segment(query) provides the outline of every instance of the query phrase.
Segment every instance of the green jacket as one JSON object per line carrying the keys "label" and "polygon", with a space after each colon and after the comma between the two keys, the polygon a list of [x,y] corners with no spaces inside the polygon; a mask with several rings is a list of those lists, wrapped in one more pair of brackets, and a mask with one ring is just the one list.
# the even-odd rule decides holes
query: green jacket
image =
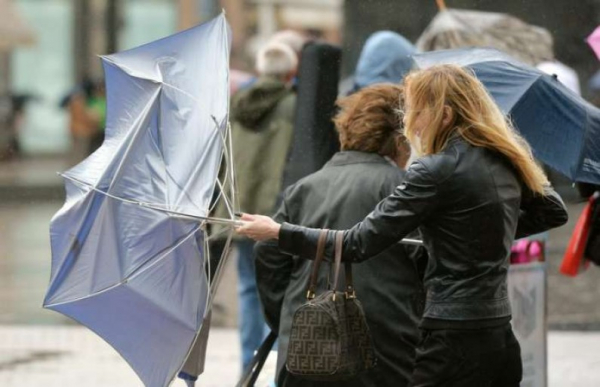
{"label": "green jacket", "polygon": [[[271,77],[259,77],[253,85],[240,91],[232,98],[230,119],[231,123],[234,170],[237,188],[237,210],[248,213],[269,215],[273,212],[277,197],[281,191],[282,177],[292,139],[296,97],[295,93],[281,81]],[[219,202],[215,211],[215,217],[228,217],[228,213],[224,204]]]}

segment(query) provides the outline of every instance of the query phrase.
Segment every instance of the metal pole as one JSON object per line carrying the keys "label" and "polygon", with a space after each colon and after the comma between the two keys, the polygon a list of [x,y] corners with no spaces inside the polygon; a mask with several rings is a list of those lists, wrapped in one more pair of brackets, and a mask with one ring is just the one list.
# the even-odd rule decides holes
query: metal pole
{"label": "metal pole", "polygon": [[0,51],[0,97],[10,91],[10,74],[11,70],[10,65],[11,51],[7,50],[5,51]]}
{"label": "metal pole", "polygon": [[73,0],[74,23],[73,36],[73,53],[75,82],[80,83],[85,77],[89,75],[90,61],[89,63],[91,42],[90,39],[90,24],[91,26],[90,4],[89,0]]}
{"label": "metal pole", "polygon": [[117,0],[107,0],[105,18],[106,40],[106,53],[113,53],[119,51],[119,32],[121,23],[120,14],[120,2]]}

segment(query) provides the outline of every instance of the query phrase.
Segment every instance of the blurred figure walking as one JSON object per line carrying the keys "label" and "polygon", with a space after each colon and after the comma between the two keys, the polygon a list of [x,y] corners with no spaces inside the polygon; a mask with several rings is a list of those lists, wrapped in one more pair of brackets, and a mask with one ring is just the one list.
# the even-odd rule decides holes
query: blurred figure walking
{"label": "blurred figure walking", "polygon": [[60,106],[67,109],[69,114],[69,127],[71,135],[71,148],[69,156],[69,161],[70,165],[76,165],[88,156],[95,149],[92,145],[93,138],[99,134],[101,124],[104,125],[106,107],[105,98],[103,104],[101,99],[102,95],[102,91],[98,89],[98,84],[90,79],[85,79],[78,87],[63,99]]}
{"label": "blurred figure walking", "polygon": [[413,44],[401,35],[391,31],[378,31],[369,36],[362,49],[356,68],[354,76],[344,80],[340,86],[340,95],[346,95],[357,91],[367,86],[383,82],[400,83],[404,77],[412,68],[412,62],[411,55],[416,54],[416,49]]}

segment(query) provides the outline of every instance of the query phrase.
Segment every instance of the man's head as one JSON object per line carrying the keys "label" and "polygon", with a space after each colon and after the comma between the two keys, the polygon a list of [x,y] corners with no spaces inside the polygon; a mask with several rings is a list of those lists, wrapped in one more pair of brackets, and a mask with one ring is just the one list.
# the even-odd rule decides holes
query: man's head
{"label": "man's head", "polygon": [[269,43],[260,49],[257,54],[256,63],[256,69],[259,75],[264,76],[270,76],[278,78],[285,82],[289,81],[295,76],[297,68],[298,62],[297,56],[289,46],[281,43]]}
{"label": "man's head", "polygon": [[308,42],[308,38],[303,34],[297,31],[291,30],[282,30],[275,33],[269,38],[268,44],[273,43],[281,43],[286,45],[290,47],[296,54],[299,58],[304,45]]}
{"label": "man's head", "polygon": [[377,84],[363,89],[347,97],[339,99],[337,103],[340,110],[334,119],[335,126],[339,133],[339,137],[342,150],[352,150],[375,153],[388,157],[403,169],[410,154],[410,149],[403,134],[402,116],[399,116],[399,108],[403,102],[403,90],[401,86],[393,84]]}

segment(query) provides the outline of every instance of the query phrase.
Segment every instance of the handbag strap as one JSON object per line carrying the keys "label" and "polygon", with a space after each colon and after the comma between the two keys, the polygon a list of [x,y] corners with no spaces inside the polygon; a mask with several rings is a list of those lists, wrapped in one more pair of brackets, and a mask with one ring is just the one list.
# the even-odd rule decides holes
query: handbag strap
{"label": "handbag strap", "polygon": [[312,299],[315,297],[319,268],[321,263],[324,257],[325,245],[329,229],[322,229],[320,232],[317,247],[316,256],[312,266],[312,270],[309,283],[307,294],[307,299]]}
{"label": "handbag strap", "polygon": [[[335,237],[335,252],[334,275],[334,280],[333,284],[334,296],[335,298],[335,290],[337,287],[342,258],[343,243],[344,231],[337,231]],[[352,269],[352,264],[346,261],[345,266],[346,294],[346,298],[356,298],[353,282]]]}

